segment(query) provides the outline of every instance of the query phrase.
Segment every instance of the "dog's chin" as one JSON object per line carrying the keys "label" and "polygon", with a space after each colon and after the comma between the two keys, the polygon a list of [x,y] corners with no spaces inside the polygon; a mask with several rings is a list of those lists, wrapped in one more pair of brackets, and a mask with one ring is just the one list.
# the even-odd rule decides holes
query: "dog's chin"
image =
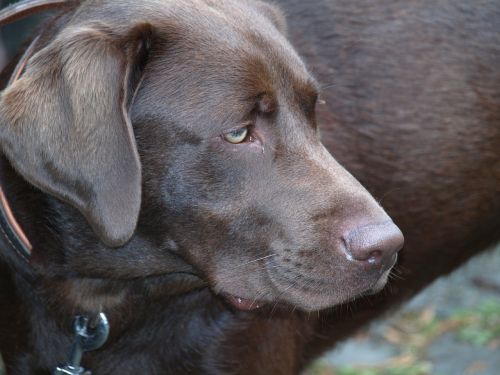
{"label": "dog's chin", "polygon": [[[354,298],[348,298],[350,297],[340,298],[322,294],[304,293],[291,291],[290,293],[285,295],[285,293],[281,296],[272,300],[267,301],[254,299],[249,299],[226,293],[222,293],[221,295],[226,302],[235,309],[243,311],[252,311],[267,307],[268,306],[272,306],[274,311],[277,308],[284,308],[285,310],[296,309],[308,312],[322,310],[348,301]],[[359,296],[371,294],[371,290],[366,293],[360,293]]]}
{"label": "dog's chin", "polygon": [[[279,280],[273,280],[273,286],[267,294],[267,298],[263,298],[263,294],[256,294],[261,297],[242,297],[236,294],[229,293],[222,291],[218,293],[226,302],[236,310],[245,311],[254,311],[272,305],[274,310],[278,306],[289,307],[308,312],[323,310],[341,304],[346,303],[361,297],[378,293],[383,289],[387,282],[390,270],[387,270],[376,282],[369,284],[364,288],[362,287],[356,290],[344,290],[339,294],[334,285],[329,288],[315,291],[303,288],[300,285],[286,284]],[[248,295],[248,290],[240,295]]]}
{"label": "dog's chin", "polygon": [[290,305],[297,309],[308,312],[324,310],[339,305],[353,301],[359,298],[379,293],[387,283],[388,277],[390,270],[384,273],[377,281],[366,287],[362,287],[345,289],[339,292],[332,285],[331,289],[325,289],[316,291],[302,290],[298,287],[295,288],[291,287],[278,288],[283,290],[277,302],[283,304]]}
{"label": "dog's chin", "polygon": [[271,276],[274,285],[278,292],[278,303],[289,305],[296,309],[308,312],[323,310],[346,302],[362,294],[345,288],[339,289],[338,285],[332,284],[330,285],[326,282],[322,283],[321,286],[313,287],[306,285],[302,285],[296,282],[294,283],[284,280],[278,277],[274,278]]}
{"label": "dog's chin", "polygon": [[358,298],[378,293],[383,289],[387,282],[392,266],[378,276],[370,277],[365,276],[351,281],[333,280],[327,278],[309,279],[303,282],[296,280],[289,280],[278,272],[268,272],[266,277],[254,277],[246,281],[236,278],[230,284],[222,283],[213,288],[214,292],[224,299],[227,304],[238,310],[247,311],[257,310],[267,306],[273,306],[273,309],[280,306],[293,308],[308,312],[322,310],[352,301]]}

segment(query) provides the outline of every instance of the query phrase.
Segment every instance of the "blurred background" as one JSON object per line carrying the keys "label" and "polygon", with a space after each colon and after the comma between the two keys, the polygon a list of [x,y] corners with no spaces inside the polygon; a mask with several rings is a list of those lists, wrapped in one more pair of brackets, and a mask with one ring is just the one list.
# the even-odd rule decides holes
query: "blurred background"
{"label": "blurred background", "polygon": [[[474,259],[451,275],[440,279],[394,313],[364,329],[351,339],[343,343],[319,360],[304,375],[500,375],[500,246]],[[0,69],[5,65],[34,30],[43,16],[37,16],[0,28]],[[0,0],[2,8],[15,1]],[[0,375],[4,375],[3,367],[0,359]],[[397,279],[390,282],[397,283]]]}
{"label": "blurred background", "polygon": [[[13,24],[7,25],[0,28],[0,69],[4,67],[7,62],[16,52],[22,44],[34,31],[40,20],[43,19],[43,16],[32,16],[27,19],[19,21]],[[2,9],[11,4],[17,2],[12,0],[0,0],[0,6]]]}

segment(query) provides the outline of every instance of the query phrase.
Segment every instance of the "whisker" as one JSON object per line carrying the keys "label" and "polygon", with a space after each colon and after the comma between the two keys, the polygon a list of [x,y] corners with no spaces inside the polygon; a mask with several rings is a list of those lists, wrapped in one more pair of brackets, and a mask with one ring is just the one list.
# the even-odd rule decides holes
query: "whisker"
{"label": "whisker", "polygon": [[271,311],[269,319],[271,320],[274,312],[280,300],[280,299],[283,295],[287,291],[291,288],[298,284],[297,283],[298,278],[296,278],[293,282],[293,279],[290,283],[290,285],[280,292],[278,296],[277,295],[276,300]]}
{"label": "whisker", "polygon": [[394,268],[397,272],[402,273],[407,273],[407,274],[411,273],[410,269],[404,266],[399,263],[397,263]]}
{"label": "whisker", "polygon": [[272,254],[265,256],[246,262],[239,265],[232,269],[234,270],[238,269],[247,265],[250,264],[272,257],[278,255],[276,254]]}
{"label": "whisker", "polygon": [[[217,279],[217,283],[223,282],[228,280],[232,280],[234,277],[234,273],[235,269],[233,269],[225,272],[225,274],[221,277]],[[280,267],[280,265],[275,265],[269,266],[265,264],[260,267],[253,269],[253,271],[260,271],[266,269],[272,269]]]}
{"label": "whisker", "polygon": [[278,255],[276,254],[269,254],[271,255],[264,256],[250,261],[242,264],[236,267],[239,267],[247,265],[258,261],[272,257]]}
{"label": "whisker", "polygon": [[266,295],[268,293],[265,291],[261,291],[263,292],[258,293],[255,297],[250,305],[250,308],[252,308],[256,302]]}
{"label": "whisker", "polygon": [[396,273],[392,272],[390,274],[389,272],[388,279],[391,280],[401,280],[401,281],[405,279],[404,277]]}

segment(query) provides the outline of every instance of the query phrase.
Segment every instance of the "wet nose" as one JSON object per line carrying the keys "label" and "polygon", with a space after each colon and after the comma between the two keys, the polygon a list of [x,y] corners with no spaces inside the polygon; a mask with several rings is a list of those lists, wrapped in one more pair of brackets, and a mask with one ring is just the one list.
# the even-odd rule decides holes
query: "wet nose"
{"label": "wet nose", "polygon": [[362,262],[369,265],[387,268],[392,266],[395,261],[397,252],[403,247],[404,241],[403,235],[399,228],[391,221],[382,223],[362,226],[353,229],[343,235],[343,239],[346,249],[348,258]]}

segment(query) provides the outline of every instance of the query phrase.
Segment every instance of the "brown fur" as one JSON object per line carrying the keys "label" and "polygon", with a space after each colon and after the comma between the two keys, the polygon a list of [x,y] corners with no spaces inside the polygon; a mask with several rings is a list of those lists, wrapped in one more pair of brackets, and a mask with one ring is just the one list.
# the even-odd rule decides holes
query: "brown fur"
{"label": "brown fur", "polygon": [[[427,73],[436,67],[446,72],[439,59],[419,59],[429,45],[426,40],[413,40],[418,33],[411,15],[398,34],[385,30],[383,19],[404,11],[391,2],[366,9],[373,17],[354,16],[350,3],[337,2],[335,13],[326,1],[304,2],[282,1],[291,23],[288,32],[324,88],[320,94],[327,103],[314,111],[319,86],[288,41],[280,12],[260,2],[208,1],[89,1],[60,15],[42,35],[21,79],[3,92],[0,106],[3,184],[17,217],[35,246],[30,268],[8,251],[2,251],[2,301],[13,302],[0,312],[0,346],[10,372],[17,374],[45,373],[64,360],[70,343],[69,325],[75,312],[92,314],[104,308],[113,327],[106,347],[83,358],[95,374],[129,373],[216,374],[297,374],[310,359],[392,304],[405,299],[427,283],[498,239],[498,132],[494,66],[475,77],[473,92],[478,92],[478,107],[457,93],[469,92],[458,74],[453,87],[443,91],[447,81],[429,81],[427,95],[414,97]],[[366,298],[385,284],[386,268],[346,257],[346,247],[362,244],[395,228],[377,202],[329,153],[319,141],[318,124],[324,143],[382,202],[410,236],[401,264],[404,279],[392,285],[391,292]],[[256,312],[234,311],[221,296],[229,293],[266,305]],[[253,138],[239,146],[222,141],[221,133],[249,124]],[[477,60],[488,66],[495,58],[477,53]],[[335,308],[363,295],[349,310]],[[414,56],[414,70],[408,72],[407,56]],[[301,312],[328,308],[317,315]],[[457,61],[462,62],[452,49],[450,61]],[[390,48],[409,48],[407,55]],[[329,86],[332,77],[340,83]]]}

